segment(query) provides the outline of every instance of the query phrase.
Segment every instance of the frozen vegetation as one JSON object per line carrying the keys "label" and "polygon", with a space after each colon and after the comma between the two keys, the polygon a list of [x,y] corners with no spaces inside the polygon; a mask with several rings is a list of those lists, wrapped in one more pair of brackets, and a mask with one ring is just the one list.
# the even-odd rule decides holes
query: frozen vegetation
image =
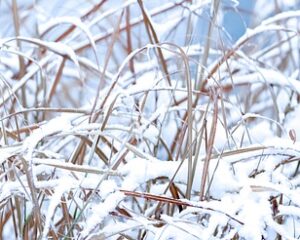
{"label": "frozen vegetation", "polygon": [[[251,9],[244,9],[238,0],[159,0],[103,0],[87,1],[7,0],[0,2],[0,128],[0,239],[102,239],[177,240],[184,239],[283,240],[300,239],[300,92],[300,4],[295,0],[256,0]],[[243,25],[230,21],[245,32],[236,40],[231,37],[223,20],[234,13]]]}

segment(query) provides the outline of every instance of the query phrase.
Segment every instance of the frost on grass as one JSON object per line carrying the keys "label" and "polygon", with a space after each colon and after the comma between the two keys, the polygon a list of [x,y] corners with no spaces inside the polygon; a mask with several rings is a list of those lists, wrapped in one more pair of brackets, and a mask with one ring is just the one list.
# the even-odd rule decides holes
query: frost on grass
{"label": "frost on grass", "polygon": [[[236,43],[213,38],[223,32],[222,18],[228,9],[239,11],[239,1],[212,1],[193,2],[184,1],[127,1],[116,7],[112,1],[100,1],[93,5],[85,0],[77,11],[75,1],[67,1],[75,12],[58,12],[52,16],[45,14],[49,2],[40,1],[31,7],[19,8],[20,16],[14,9],[13,18],[17,37],[5,28],[1,29],[0,70],[1,91],[0,110],[1,127],[0,170],[0,239],[48,239],[178,239],[300,239],[299,163],[300,155],[299,100],[299,11],[291,11],[287,8],[295,1],[278,1],[277,12],[282,8],[287,10],[274,15],[275,9],[264,1],[256,4],[255,9],[265,5],[266,10]],[[204,46],[195,41],[201,19],[212,19],[213,13],[220,14],[217,22],[211,25]],[[35,34],[29,34],[27,25],[34,20],[29,9],[39,12]],[[17,25],[18,16],[24,20],[24,24]]]}

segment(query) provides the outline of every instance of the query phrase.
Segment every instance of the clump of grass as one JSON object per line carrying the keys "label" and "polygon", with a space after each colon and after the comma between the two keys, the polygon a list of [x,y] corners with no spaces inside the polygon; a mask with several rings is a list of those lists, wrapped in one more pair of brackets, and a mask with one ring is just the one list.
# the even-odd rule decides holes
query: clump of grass
{"label": "clump of grass", "polygon": [[[113,9],[110,1],[99,1],[94,4],[82,3],[83,12],[75,10],[75,17],[57,17],[43,15],[44,20],[33,19],[25,13],[41,14],[42,5],[22,5],[12,0],[10,12],[13,20],[14,31],[1,32],[0,69],[1,97],[0,102],[1,136],[0,236],[4,239],[168,239],[172,238],[207,239],[299,239],[299,156],[297,136],[299,131],[297,124],[299,93],[298,47],[299,31],[295,22],[299,17],[298,11],[280,12],[250,29],[235,43],[225,45],[221,17],[227,7],[220,1],[197,3],[184,0],[175,2],[165,1],[151,4],[146,1],[126,2]],[[193,42],[192,38],[197,36],[197,23],[206,18],[206,12],[209,16],[205,43]],[[34,34],[27,28],[35,21]],[[235,12],[240,10],[232,5]]]}

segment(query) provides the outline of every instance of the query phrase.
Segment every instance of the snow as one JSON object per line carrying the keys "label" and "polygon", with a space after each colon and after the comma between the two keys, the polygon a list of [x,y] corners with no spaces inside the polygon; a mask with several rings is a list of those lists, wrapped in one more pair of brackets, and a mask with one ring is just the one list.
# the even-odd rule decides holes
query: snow
{"label": "snow", "polygon": [[262,20],[262,25],[268,25],[272,23],[284,20],[288,18],[293,18],[300,17],[300,13],[299,9],[298,11],[293,10],[295,11],[286,11],[282,13],[280,13],[275,16],[269,18],[263,21]]}
{"label": "snow", "polygon": [[62,197],[66,190],[69,189],[70,185],[72,185],[72,181],[71,183],[70,179],[63,179],[62,177],[61,182],[56,188],[53,189],[55,190],[54,193],[49,200],[50,201],[46,215],[47,216],[45,222],[43,233],[43,238],[46,239],[47,237],[48,231],[50,230],[50,226],[52,223],[52,218],[55,213],[55,211],[56,207],[60,204],[61,200]]}
{"label": "snow", "polygon": [[31,161],[32,156],[35,148],[42,139],[55,133],[62,131],[67,130],[71,128],[71,124],[70,120],[75,116],[71,116],[63,115],[63,116],[55,118],[51,120],[47,123],[46,124],[39,127],[38,129],[34,130],[32,134],[24,141],[23,146],[23,151],[27,151],[26,158]]}
{"label": "snow", "polygon": [[86,228],[85,229],[82,233],[82,237],[86,237],[93,229],[98,223],[103,221],[106,216],[112,211],[113,211],[118,204],[122,201],[124,197],[123,193],[119,192],[115,192],[117,193],[113,193],[108,196],[107,197],[104,202],[95,206],[91,209],[92,214],[89,218],[89,221],[84,224],[86,224]]}
{"label": "snow", "polygon": [[[165,176],[171,179],[176,171],[180,166],[180,169],[175,178],[175,182],[182,183],[186,183],[188,163],[186,159],[181,166],[181,162],[169,162],[153,159],[148,160],[146,159],[137,158],[133,159],[126,164],[122,170],[123,175],[127,176],[123,183],[122,188],[125,189],[134,189],[144,182],[147,182],[148,180],[157,178],[163,176]],[[211,190],[214,197],[218,197],[222,195],[227,191],[237,191],[239,186],[232,178],[232,173],[230,169],[230,165],[224,161],[217,162],[219,161],[216,159],[212,159],[210,165],[210,175],[216,170],[213,181],[211,186]],[[197,179],[201,179],[201,171],[203,167],[202,162],[198,164],[196,171],[197,173]],[[200,188],[200,181],[194,181],[193,188],[194,191],[198,191]],[[225,183],[227,187],[226,190],[222,187]],[[219,179],[219,171],[222,175]],[[136,171],[132,172],[133,167]]]}
{"label": "snow", "polygon": [[[64,24],[70,24],[75,26],[85,33],[93,49],[96,59],[97,64],[98,66],[99,62],[97,55],[96,49],[96,45],[94,41],[93,37],[88,27],[78,18],[74,17],[69,17],[65,16],[63,17],[58,17],[53,19],[49,21],[40,29],[41,35],[53,28],[57,25]],[[67,54],[76,64],[77,60],[76,55],[69,49]],[[59,49],[63,50],[62,49],[67,49],[66,46],[63,48],[63,47]],[[59,42],[55,42],[55,45],[58,44],[62,44]],[[54,45],[53,43],[50,43],[50,45]],[[49,46],[49,42],[47,45]],[[55,48],[56,50],[59,48]],[[75,61],[73,60],[76,59]]]}

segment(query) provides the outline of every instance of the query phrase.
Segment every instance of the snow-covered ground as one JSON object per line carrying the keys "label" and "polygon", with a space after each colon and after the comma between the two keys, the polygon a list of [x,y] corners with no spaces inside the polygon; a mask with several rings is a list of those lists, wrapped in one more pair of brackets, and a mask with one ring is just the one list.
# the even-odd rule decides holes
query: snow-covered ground
{"label": "snow-covered ground", "polygon": [[[296,1],[257,1],[248,9],[243,9],[237,0],[191,1],[183,0],[161,1],[151,0],[47,1],[0,1],[0,115],[1,120],[0,145],[0,239],[141,239],[145,240],[198,239],[300,239],[300,124],[300,73],[299,36],[300,4]],[[240,37],[230,36],[229,24],[238,24]],[[240,15],[239,23],[232,21]],[[234,11],[235,18],[227,17]]]}

